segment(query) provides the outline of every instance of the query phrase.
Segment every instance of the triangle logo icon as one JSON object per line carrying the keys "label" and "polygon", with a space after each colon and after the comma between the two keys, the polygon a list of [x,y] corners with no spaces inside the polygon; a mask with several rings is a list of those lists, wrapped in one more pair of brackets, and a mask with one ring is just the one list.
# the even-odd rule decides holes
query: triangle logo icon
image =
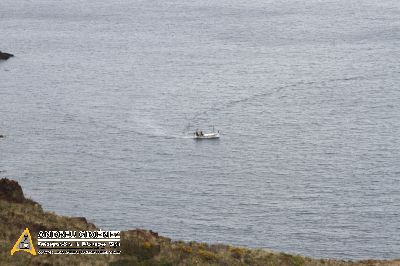
{"label": "triangle logo icon", "polygon": [[37,255],[33,244],[32,242],[32,238],[29,232],[28,228],[26,228],[21,235],[14,245],[11,251],[11,255],[18,251],[24,251],[29,253],[33,255]]}

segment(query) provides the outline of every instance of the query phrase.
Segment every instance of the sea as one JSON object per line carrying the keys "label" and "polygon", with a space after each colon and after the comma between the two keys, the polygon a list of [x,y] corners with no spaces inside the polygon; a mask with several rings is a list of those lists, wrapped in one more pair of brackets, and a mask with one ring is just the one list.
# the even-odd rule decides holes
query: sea
{"label": "sea", "polygon": [[[83,216],[105,230],[150,229],[173,239],[229,244],[323,258],[352,259],[392,259],[400,257],[400,3],[396,0],[139,0],[59,0],[0,0],[0,50],[14,54],[14,58],[0,62],[0,134],[6,135],[0,141],[0,176],[17,180],[23,188],[25,195],[40,203],[45,210],[68,216]],[[194,140],[194,130],[212,131],[213,126],[221,135],[219,140]]]}

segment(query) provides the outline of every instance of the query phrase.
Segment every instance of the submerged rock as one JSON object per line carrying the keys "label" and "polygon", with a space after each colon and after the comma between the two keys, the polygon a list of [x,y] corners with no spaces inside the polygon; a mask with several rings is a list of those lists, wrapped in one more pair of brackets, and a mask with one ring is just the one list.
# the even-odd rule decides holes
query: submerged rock
{"label": "submerged rock", "polygon": [[0,51],[0,60],[5,60],[10,59],[8,58],[15,56],[13,54],[5,53],[4,53]]}

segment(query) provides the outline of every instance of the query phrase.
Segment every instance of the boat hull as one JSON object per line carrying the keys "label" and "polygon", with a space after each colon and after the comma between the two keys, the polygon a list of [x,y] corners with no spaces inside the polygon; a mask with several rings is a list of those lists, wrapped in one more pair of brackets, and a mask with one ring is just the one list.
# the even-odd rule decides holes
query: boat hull
{"label": "boat hull", "polygon": [[205,133],[207,134],[203,134],[202,136],[194,136],[195,139],[217,139],[221,136],[220,135],[219,133]]}

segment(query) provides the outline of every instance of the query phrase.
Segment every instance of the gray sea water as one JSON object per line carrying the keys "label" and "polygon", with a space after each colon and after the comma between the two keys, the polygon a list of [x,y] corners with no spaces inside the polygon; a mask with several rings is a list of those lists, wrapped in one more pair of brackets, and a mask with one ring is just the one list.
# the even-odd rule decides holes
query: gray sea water
{"label": "gray sea water", "polygon": [[[0,64],[0,133],[7,136],[0,140],[0,174],[16,180],[22,185],[26,195],[41,203],[45,209],[65,215],[84,216],[104,229],[119,230],[137,228],[151,229],[171,238],[260,247],[312,256],[351,259],[400,258],[400,2],[396,0],[246,0],[221,0],[197,1],[191,0],[105,1],[1,0],[0,5],[0,50],[13,53],[17,56]],[[208,130],[212,124],[221,131],[222,137],[216,141],[195,141],[187,134],[197,128]]]}

